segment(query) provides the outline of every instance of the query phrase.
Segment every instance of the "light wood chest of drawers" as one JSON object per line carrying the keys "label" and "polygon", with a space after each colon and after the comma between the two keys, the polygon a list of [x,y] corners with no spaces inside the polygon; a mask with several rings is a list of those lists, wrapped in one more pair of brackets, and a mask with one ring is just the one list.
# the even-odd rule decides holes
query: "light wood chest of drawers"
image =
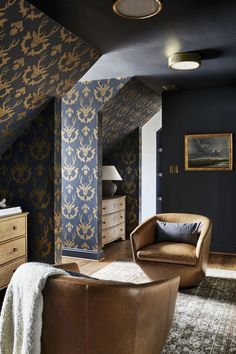
{"label": "light wood chest of drawers", "polygon": [[124,196],[116,196],[109,198],[104,198],[102,201],[102,246],[115,240],[121,238],[125,241],[125,219],[126,197]]}
{"label": "light wood chest of drawers", "polygon": [[22,213],[13,215],[4,217],[0,217],[0,289],[5,288],[8,284],[16,268],[27,261],[27,213]]}

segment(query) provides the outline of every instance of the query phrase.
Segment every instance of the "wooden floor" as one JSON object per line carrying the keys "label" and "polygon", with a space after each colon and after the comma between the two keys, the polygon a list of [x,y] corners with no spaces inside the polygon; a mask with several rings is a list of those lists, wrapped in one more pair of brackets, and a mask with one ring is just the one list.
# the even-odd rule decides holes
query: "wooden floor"
{"label": "wooden floor", "polygon": [[80,269],[80,272],[86,274],[86,275],[90,275],[98,270],[111,263],[118,260],[132,260],[132,255],[130,246],[130,242],[127,240],[125,241],[117,241],[107,245],[104,248],[104,259],[100,261],[91,261],[77,258],[67,257],[63,257],[63,263],[74,262],[78,264]]}
{"label": "wooden floor", "polygon": [[229,270],[236,270],[236,254],[231,254],[233,255],[228,254],[214,253],[210,253],[209,258],[209,262],[208,267],[213,268],[219,268]]}
{"label": "wooden floor", "polygon": [[[104,247],[104,259],[100,261],[90,261],[82,259],[67,257],[63,257],[63,263],[74,262],[78,264],[80,268],[80,272],[85,274],[90,275],[112,262],[119,260],[132,260],[132,255],[130,245],[130,240],[120,241],[114,242]],[[214,268],[218,268],[230,270],[236,270],[236,255],[223,254],[217,253],[211,253],[209,257],[209,262],[208,267]]]}

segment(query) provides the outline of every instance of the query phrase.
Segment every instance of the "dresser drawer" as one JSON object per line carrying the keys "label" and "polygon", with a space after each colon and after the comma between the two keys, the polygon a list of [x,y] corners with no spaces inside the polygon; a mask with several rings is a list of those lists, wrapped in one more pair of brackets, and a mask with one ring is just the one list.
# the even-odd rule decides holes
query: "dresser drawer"
{"label": "dresser drawer", "polygon": [[25,263],[25,257],[23,257],[6,265],[1,267],[0,268],[0,289],[7,286],[14,272],[21,264]]}
{"label": "dresser drawer", "polygon": [[0,218],[0,240],[1,242],[7,240],[20,236],[27,234],[26,233],[26,218],[25,216],[21,216],[19,217],[3,219]]}
{"label": "dresser drawer", "polygon": [[125,218],[126,200],[126,196],[113,196],[115,197],[104,198],[102,201],[102,246],[120,238],[125,239]]}
{"label": "dresser drawer", "polygon": [[26,250],[26,239],[27,238],[23,237],[19,239],[18,239],[8,242],[1,244],[0,253],[0,265],[2,265],[15,259],[20,257],[25,256]]}
{"label": "dresser drawer", "polygon": [[113,213],[117,211],[124,210],[125,208],[125,197],[120,197],[122,198],[118,198],[103,200],[102,203],[102,215],[107,215],[105,214]]}
{"label": "dresser drawer", "polygon": [[102,231],[102,245],[110,242],[114,240],[115,238],[115,228],[113,227]]}
{"label": "dresser drawer", "polygon": [[106,244],[107,243],[111,242],[122,237],[123,238],[124,238],[125,232],[125,223],[122,223],[118,225],[117,226],[106,229],[102,231],[102,245]]}
{"label": "dresser drawer", "polygon": [[106,215],[105,214],[102,218],[102,229],[103,229],[117,225],[121,223],[125,220],[125,210],[123,210],[118,212]]}

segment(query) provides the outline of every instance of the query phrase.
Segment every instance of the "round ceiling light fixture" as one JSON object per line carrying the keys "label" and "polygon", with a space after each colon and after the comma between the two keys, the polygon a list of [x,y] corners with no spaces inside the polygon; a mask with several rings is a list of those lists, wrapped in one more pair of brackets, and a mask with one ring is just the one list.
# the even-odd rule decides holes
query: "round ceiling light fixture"
{"label": "round ceiling light fixture", "polygon": [[157,14],[161,11],[162,7],[162,4],[160,0],[116,0],[113,4],[113,9],[116,14],[122,17],[130,19],[143,19],[151,17]]}
{"label": "round ceiling light fixture", "polygon": [[176,53],[172,55],[168,58],[168,66],[173,69],[178,70],[192,70],[198,68],[201,64],[201,56],[197,53],[189,52],[185,53]]}

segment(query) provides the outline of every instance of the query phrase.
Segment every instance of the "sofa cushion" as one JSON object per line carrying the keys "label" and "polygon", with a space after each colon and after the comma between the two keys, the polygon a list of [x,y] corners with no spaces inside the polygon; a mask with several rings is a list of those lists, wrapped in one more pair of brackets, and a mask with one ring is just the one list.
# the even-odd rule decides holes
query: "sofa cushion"
{"label": "sofa cushion", "polygon": [[157,220],[157,242],[176,242],[187,243],[196,246],[198,240],[199,234],[199,228],[200,224],[199,222],[189,223],[179,223],[165,222]]}
{"label": "sofa cushion", "polygon": [[195,250],[196,250],[195,246],[189,244],[179,243],[161,242],[163,243],[156,243],[145,247],[141,250],[137,252],[137,256],[138,260],[143,260],[159,262],[172,263],[186,265],[196,265],[197,261]]}

